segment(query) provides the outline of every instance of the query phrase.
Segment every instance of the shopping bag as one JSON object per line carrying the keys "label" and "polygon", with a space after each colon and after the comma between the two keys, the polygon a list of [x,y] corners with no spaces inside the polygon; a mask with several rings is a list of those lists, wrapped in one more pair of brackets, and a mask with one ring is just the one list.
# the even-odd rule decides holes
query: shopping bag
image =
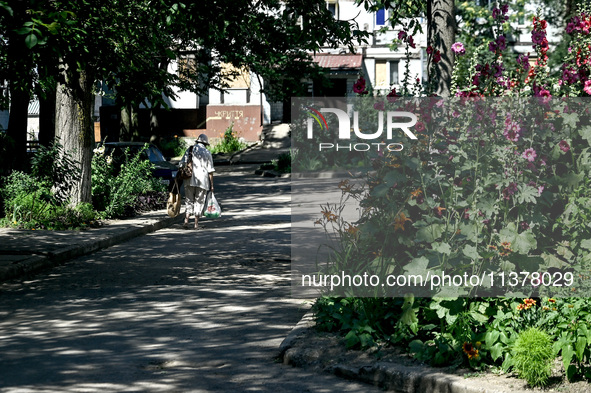
{"label": "shopping bag", "polygon": [[213,192],[209,192],[207,198],[203,215],[208,218],[217,218],[221,217],[221,208],[215,197]]}
{"label": "shopping bag", "polygon": [[181,197],[178,186],[178,184],[176,181],[172,190],[169,194],[169,197],[167,203],[167,212],[169,216],[173,218],[179,215],[181,208]]}

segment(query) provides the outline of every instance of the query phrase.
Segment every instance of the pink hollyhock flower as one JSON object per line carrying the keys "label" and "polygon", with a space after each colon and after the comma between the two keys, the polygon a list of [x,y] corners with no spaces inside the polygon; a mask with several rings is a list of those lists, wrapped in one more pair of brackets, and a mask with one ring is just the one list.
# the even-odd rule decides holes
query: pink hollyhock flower
{"label": "pink hollyhock flower", "polygon": [[401,40],[405,39],[407,35],[408,34],[404,31],[400,31],[398,34],[398,39]]}
{"label": "pink hollyhock flower", "polygon": [[566,153],[567,152],[570,150],[570,147],[567,141],[563,140],[562,139],[559,143],[559,149]]}
{"label": "pink hollyhock flower", "polygon": [[583,89],[587,94],[591,95],[591,80],[587,80],[584,85],[584,89]]}
{"label": "pink hollyhock flower", "polygon": [[454,53],[459,56],[464,55],[466,52],[463,43],[459,42],[455,42],[457,43],[452,44],[451,48]]}
{"label": "pink hollyhock flower", "polygon": [[414,50],[416,47],[416,46],[414,42],[413,36],[409,36],[407,41],[410,47],[412,47]]}
{"label": "pink hollyhock flower", "polygon": [[528,148],[522,153],[522,157],[526,159],[530,162],[533,162],[537,156],[537,155],[534,149],[532,148]]}

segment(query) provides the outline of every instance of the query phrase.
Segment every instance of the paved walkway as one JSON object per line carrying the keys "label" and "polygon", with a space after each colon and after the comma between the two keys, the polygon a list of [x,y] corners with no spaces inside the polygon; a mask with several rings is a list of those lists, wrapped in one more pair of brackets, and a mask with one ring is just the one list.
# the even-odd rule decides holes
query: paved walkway
{"label": "paved walkway", "polygon": [[[184,230],[179,219],[170,226],[68,261],[29,277],[10,280],[0,285],[0,392],[240,392],[251,391],[274,392],[344,392],[379,391],[373,387],[285,366],[276,360],[280,344],[309,308],[308,302],[290,297],[290,180],[252,175],[256,165],[219,168],[215,188],[224,208],[223,218],[202,221],[203,230]],[[113,222],[103,228],[74,234],[5,231],[0,236],[0,250],[46,250],[37,256],[49,258],[61,249],[103,237],[116,237],[133,227],[145,228],[164,215],[163,210],[137,219]]]}

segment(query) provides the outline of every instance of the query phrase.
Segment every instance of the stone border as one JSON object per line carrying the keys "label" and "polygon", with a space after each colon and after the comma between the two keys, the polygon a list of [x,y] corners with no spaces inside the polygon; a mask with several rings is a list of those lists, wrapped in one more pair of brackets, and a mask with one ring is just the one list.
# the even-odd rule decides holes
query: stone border
{"label": "stone border", "polygon": [[[344,364],[336,364],[329,367],[326,371],[340,377],[360,381],[377,386],[387,391],[392,391],[402,393],[531,393],[531,391],[513,388],[509,386],[499,387],[499,383],[493,384],[481,378],[467,379],[461,376],[447,373],[429,366],[404,364],[400,362],[377,362],[361,366],[352,366]],[[295,345],[298,337],[315,326],[312,311],[308,311],[283,341],[279,348],[279,359],[286,365],[291,365],[295,367],[306,367],[306,361],[313,361],[305,350]]]}
{"label": "stone border", "polygon": [[[98,235],[95,239],[88,240],[41,255],[34,255],[28,258],[20,260],[10,265],[8,268],[0,270],[0,282],[21,277],[40,270],[56,266],[72,259],[95,252],[100,250],[158,230],[175,224],[182,221],[184,216],[182,213],[173,218],[168,217],[152,219],[144,224],[138,224],[133,222],[134,219],[142,219],[141,215],[133,218],[129,220],[130,227],[118,232],[114,234],[100,234],[100,229],[96,230]],[[155,213],[161,212],[163,216],[166,215],[166,210],[150,212]]]}

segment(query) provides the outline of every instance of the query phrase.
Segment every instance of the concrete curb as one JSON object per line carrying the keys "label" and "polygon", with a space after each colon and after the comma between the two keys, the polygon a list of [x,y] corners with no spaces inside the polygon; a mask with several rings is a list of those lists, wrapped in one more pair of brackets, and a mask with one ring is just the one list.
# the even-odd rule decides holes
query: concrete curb
{"label": "concrete curb", "polygon": [[53,267],[75,258],[92,253],[97,251],[161,229],[172,225],[183,220],[184,215],[181,214],[174,218],[166,217],[162,219],[157,218],[148,220],[146,224],[135,224],[131,227],[112,234],[104,234],[55,251],[40,255],[35,255],[12,264],[8,268],[0,270],[0,282],[24,276],[45,269]]}
{"label": "concrete curb", "polygon": [[[515,389],[510,386],[499,388],[498,384],[494,385],[481,378],[475,378],[467,379],[462,376],[446,373],[432,367],[419,365],[411,365],[394,362],[378,362],[357,367],[344,364],[335,364],[324,370],[337,376],[366,383],[377,386],[386,391],[391,391],[401,393],[527,393],[527,390]],[[309,310],[283,341],[279,348],[279,357],[285,365],[290,365],[296,367],[305,367],[308,363],[312,363],[316,360],[314,356],[319,357],[322,351],[320,347],[311,352],[294,345],[298,337],[308,330],[314,328],[313,313]]]}

